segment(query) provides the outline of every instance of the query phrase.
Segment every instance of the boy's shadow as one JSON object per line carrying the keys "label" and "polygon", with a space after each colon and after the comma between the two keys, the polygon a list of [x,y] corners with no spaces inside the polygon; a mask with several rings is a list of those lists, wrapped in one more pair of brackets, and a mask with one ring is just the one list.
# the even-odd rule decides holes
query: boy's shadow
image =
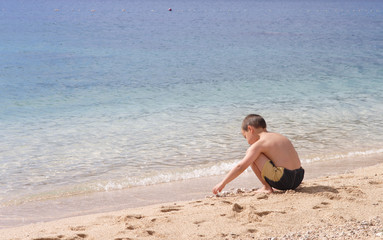
{"label": "boy's shadow", "polygon": [[328,186],[319,185],[316,185],[312,186],[301,186],[294,190],[297,192],[303,193],[307,193],[311,194],[318,193],[328,192],[333,193],[339,193],[339,191],[335,188]]}

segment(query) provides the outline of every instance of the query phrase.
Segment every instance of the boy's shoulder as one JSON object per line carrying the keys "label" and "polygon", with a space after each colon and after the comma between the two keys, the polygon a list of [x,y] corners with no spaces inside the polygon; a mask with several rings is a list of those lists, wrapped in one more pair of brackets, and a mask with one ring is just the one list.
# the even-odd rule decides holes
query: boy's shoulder
{"label": "boy's shoulder", "polygon": [[284,141],[288,138],[287,137],[279,133],[271,132],[267,132],[260,137],[260,141],[264,143],[273,143],[277,142]]}
{"label": "boy's shoulder", "polygon": [[280,134],[273,132],[263,132],[260,136],[260,140],[267,139],[275,138],[276,137],[280,135]]}
{"label": "boy's shoulder", "polygon": [[275,132],[265,132],[265,134],[263,136],[266,138],[278,137],[282,137],[285,138],[285,136],[279,133]]}

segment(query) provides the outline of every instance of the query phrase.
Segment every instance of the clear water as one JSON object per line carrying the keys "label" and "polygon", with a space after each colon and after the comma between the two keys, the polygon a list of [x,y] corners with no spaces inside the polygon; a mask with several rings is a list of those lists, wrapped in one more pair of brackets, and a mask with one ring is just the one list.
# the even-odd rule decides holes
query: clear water
{"label": "clear water", "polygon": [[383,2],[371,0],[300,1],[264,0],[165,1],[147,0],[116,1],[7,0],[0,3],[0,201],[2,205],[18,204],[29,201],[138,186],[227,173],[235,161],[241,160],[247,145],[240,133],[241,120],[249,113],[259,113],[265,117],[269,130],[283,133],[293,141],[304,163],[365,155],[383,155]]}

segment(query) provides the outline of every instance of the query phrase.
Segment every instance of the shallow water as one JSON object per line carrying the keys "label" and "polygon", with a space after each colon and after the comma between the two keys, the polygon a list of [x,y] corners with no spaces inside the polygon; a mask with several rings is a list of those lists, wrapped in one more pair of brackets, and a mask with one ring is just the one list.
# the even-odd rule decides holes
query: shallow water
{"label": "shallow water", "polygon": [[259,113],[265,117],[270,131],[281,132],[290,138],[296,147],[304,163],[362,156],[382,155],[383,151],[383,97],[381,93],[383,89],[383,4],[378,1],[210,1],[112,1],[107,4],[103,1],[19,1],[0,2],[0,174],[0,203],[8,206],[27,202],[100,191],[105,191],[222,174],[226,172],[242,157],[247,146],[240,132],[241,120],[249,113]]}

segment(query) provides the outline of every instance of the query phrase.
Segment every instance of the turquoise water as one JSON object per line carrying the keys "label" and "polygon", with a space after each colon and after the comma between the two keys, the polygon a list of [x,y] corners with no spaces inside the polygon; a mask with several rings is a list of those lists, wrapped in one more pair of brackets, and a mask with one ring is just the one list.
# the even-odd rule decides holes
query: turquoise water
{"label": "turquoise water", "polygon": [[99,191],[106,191],[214,175],[224,174],[243,156],[247,144],[240,133],[241,120],[249,113],[258,113],[265,117],[271,131],[281,132],[292,140],[304,163],[372,155],[383,155],[383,95],[383,3],[379,1],[279,1],[236,1],[232,0],[212,1],[77,1],[41,0],[31,1],[9,1],[0,2],[0,203],[6,205]]}

